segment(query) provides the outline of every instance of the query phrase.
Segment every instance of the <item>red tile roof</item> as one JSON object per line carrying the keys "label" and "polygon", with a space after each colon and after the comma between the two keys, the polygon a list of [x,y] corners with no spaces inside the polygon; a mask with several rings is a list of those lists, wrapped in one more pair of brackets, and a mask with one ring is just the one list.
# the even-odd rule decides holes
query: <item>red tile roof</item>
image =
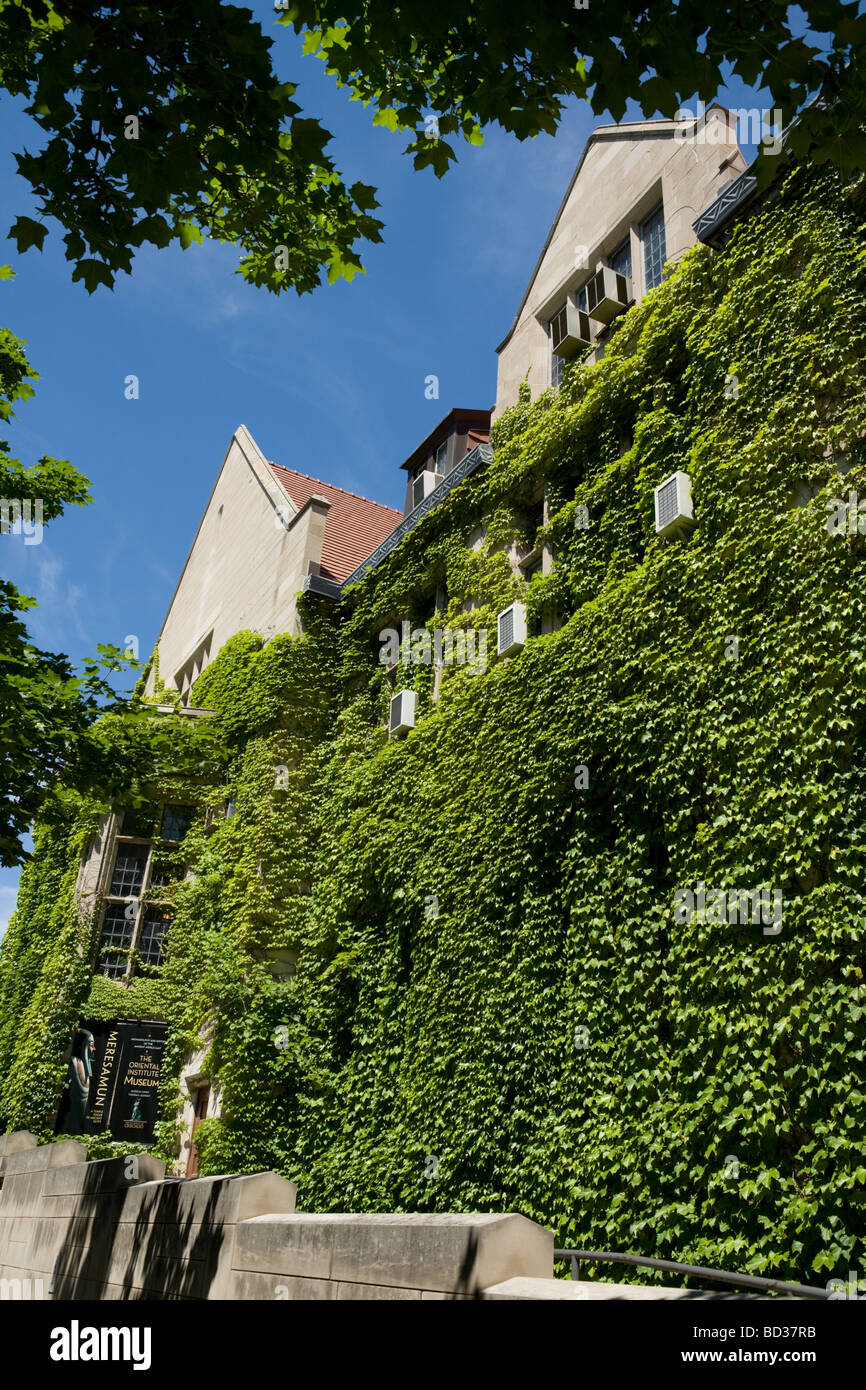
{"label": "red tile roof", "polygon": [[331,505],[327,515],[320,574],[341,583],[363,562],[403,519],[403,513],[269,461],[271,470],[297,507],[301,508],[313,494],[322,495]]}

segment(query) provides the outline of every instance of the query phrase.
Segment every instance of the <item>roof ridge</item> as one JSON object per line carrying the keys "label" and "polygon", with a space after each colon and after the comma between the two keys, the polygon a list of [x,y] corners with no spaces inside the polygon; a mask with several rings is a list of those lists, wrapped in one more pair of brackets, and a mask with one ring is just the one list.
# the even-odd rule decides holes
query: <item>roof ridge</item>
{"label": "roof ridge", "polygon": [[297,476],[352,497],[383,509],[402,515],[397,509],[338,486],[304,473],[299,470],[289,468],[272,460],[268,460],[269,466],[273,468],[279,468],[288,473],[293,473]]}

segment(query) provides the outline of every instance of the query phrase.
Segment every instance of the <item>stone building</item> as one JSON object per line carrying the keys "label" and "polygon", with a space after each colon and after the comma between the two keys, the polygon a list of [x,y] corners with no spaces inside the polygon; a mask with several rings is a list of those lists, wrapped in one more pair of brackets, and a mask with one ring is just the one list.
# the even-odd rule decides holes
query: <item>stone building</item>
{"label": "stone building", "polygon": [[[593,132],[576,167],[508,333],[498,347],[497,413],[516,403],[520,382],[528,381],[533,397],[549,386],[558,386],[563,358],[553,351],[553,328],[558,315],[567,305],[587,311],[588,284],[604,266],[624,276],[628,284],[627,303],[637,302],[661,281],[665,262],[676,262],[697,240],[694,224],[700,214],[746,167],[736,141],[736,123],[724,108],[713,104],[699,123],[692,119],[651,121],[599,127]],[[594,353],[602,351],[607,324],[598,319],[589,324]]]}
{"label": "stone building", "polygon": [[193,682],[230,637],[246,628],[268,637],[278,632],[299,633],[296,596],[309,573],[340,583],[392,531],[400,519],[400,512],[266,460],[243,424],[235,432],[221,466],[157,640],[146,693],[155,693],[157,679],[187,702]]}
{"label": "stone building", "polygon": [[[654,121],[596,129],[583,152],[506,338],[500,345],[495,409],[453,409],[400,465],[407,474],[404,513],[267,460],[243,425],[236,430],[221,466],[157,640],[145,690],[167,714],[179,707],[184,718],[207,717],[189,703],[195,680],[233,635],[248,629],[269,637],[303,630],[296,597],[304,590],[336,601],[397,546],[423,515],[490,461],[490,418],[516,402],[521,382],[528,381],[533,396],[559,383],[562,364],[571,354],[601,355],[611,320],[659,284],[666,262],[679,259],[696,240],[695,224],[703,219],[709,234],[749,190],[728,114],[715,106],[698,133],[691,121]],[[138,813],[110,812],[81,864],[77,888],[80,906],[98,918],[96,972],[125,986],[141,960],[157,969],[167,945],[170,914],[159,906],[161,856],[180,840],[193,807],[155,802],[146,825]],[[201,1119],[219,1113],[219,1090],[201,1072],[209,1038],[203,1033],[198,1050],[188,1058],[181,1080],[187,1096],[178,1172],[197,1172],[193,1133]],[[550,571],[554,556],[542,547],[510,556],[516,573],[526,580]],[[534,500],[538,528],[547,520],[543,493]],[[593,282],[615,298],[601,306]],[[588,337],[574,340],[573,323]]]}

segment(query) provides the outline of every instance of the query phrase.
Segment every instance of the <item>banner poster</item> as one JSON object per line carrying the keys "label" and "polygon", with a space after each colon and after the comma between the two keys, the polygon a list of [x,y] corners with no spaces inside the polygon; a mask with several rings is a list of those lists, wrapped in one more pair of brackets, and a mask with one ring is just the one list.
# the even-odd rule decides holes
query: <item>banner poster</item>
{"label": "banner poster", "polygon": [[69,1049],[67,1083],[59,1111],[55,1133],[71,1135],[105,1134],[116,1140],[136,1141],[146,1145],[153,1142],[162,1059],[167,1039],[167,1024],[155,1020],[86,1021],[76,1029]]}

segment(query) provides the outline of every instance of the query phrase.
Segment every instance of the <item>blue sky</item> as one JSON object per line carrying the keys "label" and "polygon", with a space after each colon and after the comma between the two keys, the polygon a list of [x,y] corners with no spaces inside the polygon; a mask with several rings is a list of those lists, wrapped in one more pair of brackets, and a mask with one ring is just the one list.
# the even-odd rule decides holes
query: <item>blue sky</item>
{"label": "blue sky", "polygon": [[[112,293],[100,288],[92,297],[72,282],[58,231],[53,225],[43,251],[18,256],[13,242],[0,242],[0,263],[12,264],[17,278],[0,284],[0,322],[20,336],[41,379],[6,431],[14,453],[28,465],[44,453],[69,460],[92,481],[93,505],[72,509],[45,530],[42,545],[25,547],[21,537],[1,538],[0,572],[39,601],[28,622],[36,642],[78,660],[102,642],[120,645],[135,634],[143,658],[152,647],[232,432],[241,421],[272,460],[379,501],[402,508],[404,480],[398,465],[450,408],[492,406],[496,379],[495,346],[507,331],[565,188],[592,127],[605,122],[574,102],[556,135],[523,142],[491,130],[481,147],[460,146],[458,163],[443,180],[414,169],[402,151],[408,139],[372,125],[372,113],[335,86],[316,57],[304,57],[292,32],[274,25],[276,66],[281,79],[299,82],[296,99],[334,134],[329,152],[349,184],[359,178],[378,187],[385,242],[362,251],[367,273],[307,295],[275,297],[246,285],[235,273],[237,253],[219,245],[141,252]],[[33,210],[27,187],[16,175],[11,151],[38,147],[38,130],[8,98],[1,106],[5,136],[0,154],[0,231]],[[18,872],[0,869],[0,933],[13,906]],[[767,105],[736,82],[719,94],[728,105]],[[133,373],[140,379],[140,399],[125,400],[123,379]],[[429,373],[439,377],[439,400],[425,399],[424,382]],[[257,2],[251,6],[269,32],[274,10]],[[625,118],[643,118],[637,106]]]}

